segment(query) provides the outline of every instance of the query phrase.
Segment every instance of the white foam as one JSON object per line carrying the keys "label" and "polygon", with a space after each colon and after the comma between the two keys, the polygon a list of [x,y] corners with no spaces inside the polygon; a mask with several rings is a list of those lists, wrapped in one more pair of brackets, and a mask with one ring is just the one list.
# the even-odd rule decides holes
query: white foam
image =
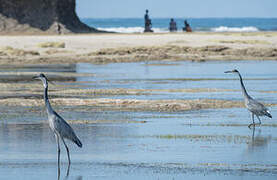
{"label": "white foam", "polygon": [[[259,31],[259,29],[255,27],[251,26],[243,27],[235,27],[219,26],[221,27],[211,28],[210,31],[215,32],[255,32]],[[118,27],[102,28],[100,27],[97,29],[111,32],[124,33],[143,33],[144,31],[144,27]],[[151,29],[155,32],[153,33],[164,33],[169,32],[169,30],[165,28],[153,28]],[[180,28],[178,32],[182,32],[182,30]]]}
{"label": "white foam", "polygon": [[[118,27],[104,28],[100,28],[102,27],[96,29],[112,32],[123,33],[143,33],[144,31],[144,27]],[[167,32],[169,31],[164,29],[158,28],[152,28],[152,30],[156,33],[162,33]]]}
{"label": "white foam", "polygon": [[221,27],[212,28],[211,30],[214,32],[255,32],[259,31],[259,29],[255,27],[251,26],[245,27],[233,27],[219,26]]}

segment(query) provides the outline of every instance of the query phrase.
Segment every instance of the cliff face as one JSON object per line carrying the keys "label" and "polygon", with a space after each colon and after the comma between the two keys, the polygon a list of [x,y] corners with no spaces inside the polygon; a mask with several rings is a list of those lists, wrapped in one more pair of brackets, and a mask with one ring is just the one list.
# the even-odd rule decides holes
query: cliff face
{"label": "cliff face", "polygon": [[37,32],[56,33],[80,33],[97,32],[97,30],[86,25],[81,22],[76,14],[75,10],[76,4],[75,0],[0,0],[0,31],[5,33],[24,32],[29,32],[33,33]]}

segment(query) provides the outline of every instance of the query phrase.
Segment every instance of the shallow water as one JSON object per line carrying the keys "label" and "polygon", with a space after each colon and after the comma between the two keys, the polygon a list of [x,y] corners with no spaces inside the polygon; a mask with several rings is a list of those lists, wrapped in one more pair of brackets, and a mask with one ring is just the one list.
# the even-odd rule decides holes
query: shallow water
{"label": "shallow water", "polygon": [[[88,111],[83,107],[56,106],[55,109],[67,120],[85,120],[91,122],[97,120],[101,123],[75,123],[71,125],[82,141],[84,146],[80,148],[68,141],[72,162],[67,179],[208,179],[222,178],[227,179],[276,179],[277,173],[277,138],[275,116],[277,112],[277,107],[270,107],[273,119],[262,118],[263,126],[251,130],[246,127],[251,122],[250,115],[244,108],[198,110],[174,113],[156,112],[101,111],[96,107]],[[240,70],[251,95],[264,102],[276,103],[277,93],[265,93],[260,90],[277,90],[275,83],[277,75],[275,71],[277,64],[273,61],[247,61],[225,62],[215,61],[202,63],[184,62],[119,63],[102,65],[82,64],[76,64],[76,73],[89,73],[85,76],[76,78],[75,82],[57,81],[57,84],[79,85],[83,88],[94,88],[163,89],[210,88],[240,90],[239,83],[237,77],[222,72],[235,68]],[[48,126],[45,113],[41,107],[34,108],[26,107],[11,107],[1,106],[0,131],[0,169],[1,179],[21,179],[57,179],[56,145],[54,137]],[[189,99],[202,98],[236,100],[242,100],[241,91],[225,91],[193,93],[177,93],[159,91],[146,95],[116,95],[108,98],[165,99]],[[60,179],[65,179],[67,170],[66,150],[62,147],[61,161],[62,161]],[[28,70],[25,68],[17,67],[15,71]],[[39,71],[33,68],[29,72]],[[62,73],[67,71],[57,72]]]}
{"label": "shallow water", "polygon": [[142,62],[138,63],[119,63],[102,65],[86,64],[77,64],[76,69],[77,73],[93,73],[94,75],[90,77],[78,77],[76,81],[85,81],[88,88],[116,88],[139,89],[170,89],[203,88],[207,88],[230,89],[237,90],[237,92],[227,92],[189,93],[156,93],[157,95],[147,97],[143,96],[135,97],[136,98],[167,99],[181,99],[211,98],[239,100],[242,99],[240,89],[240,85],[237,76],[232,74],[225,74],[224,71],[231,70],[237,68],[245,80],[245,85],[251,95],[252,95],[263,101],[277,102],[275,94],[263,93],[259,91],[268,91],[277,89],[277,65],[275,61],[238,61],[224,62],[220,61],[206,62],[202,63],[185,61],[186,62],[164,62],[154,62],[146,63]]}

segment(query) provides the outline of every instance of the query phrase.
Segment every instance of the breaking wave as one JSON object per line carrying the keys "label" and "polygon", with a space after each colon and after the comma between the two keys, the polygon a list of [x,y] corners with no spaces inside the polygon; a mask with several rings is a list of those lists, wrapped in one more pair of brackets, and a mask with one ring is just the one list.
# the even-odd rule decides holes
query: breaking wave
{"label": "breaking wave", "polygon": [[[97,29],[111,32],[124,33],[143,33],[144,29],[144,27],[112,27],[108,28],[97,28]],[[152,30],[156,33],[163,33],[168,32],[168,30],[159,28],[152,28]]]}
{"label": "breaking wave", "polygon": [[211,30],[214,32],[257,32],[260,30],[257,28],[252,26],[244,27],[233,27],[219,26],[221,27],[212,28]]}
{"label": "breaking wave", "polygon": [[[257,28],[252,26],[244,27],[233,27],[221,26],[219,27],[211,28],[207,29],[201,28],[195,28],[195,31],[218,32],[257,32],[260,30]],[[143,33],[144,29],[144,27],[115,27],[101,28],[100,26],[99,30],[110,31],[108,32],[126,33]],[[155,27],[151,29],[155,32],[153,33],[166,33],[170,31],[166,28],[155,28]],[[178,32],[180,32],[183,30],[179,29]]]}

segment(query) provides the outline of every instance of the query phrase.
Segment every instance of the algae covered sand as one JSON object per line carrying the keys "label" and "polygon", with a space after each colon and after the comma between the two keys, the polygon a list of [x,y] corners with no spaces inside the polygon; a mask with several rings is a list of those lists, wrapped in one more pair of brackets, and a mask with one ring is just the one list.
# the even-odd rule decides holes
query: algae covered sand
{"label": "algae covered sand", "polygon": [[0,36],[0,42],[1,46],[0,55],[1,64],[33,64],[49,64],[72,63],[102,63],[125,62],[137,62],[153,60],[193,60],[197,61],[216,60],[276,60],[276,53],[277,37],[275,32],[256,32],[254,33],[194,33],[188,34],[184,33],[164,34],[98,34],[68,35],[58,36],[52,35],[48,36],[44,35],[30,36]]}

